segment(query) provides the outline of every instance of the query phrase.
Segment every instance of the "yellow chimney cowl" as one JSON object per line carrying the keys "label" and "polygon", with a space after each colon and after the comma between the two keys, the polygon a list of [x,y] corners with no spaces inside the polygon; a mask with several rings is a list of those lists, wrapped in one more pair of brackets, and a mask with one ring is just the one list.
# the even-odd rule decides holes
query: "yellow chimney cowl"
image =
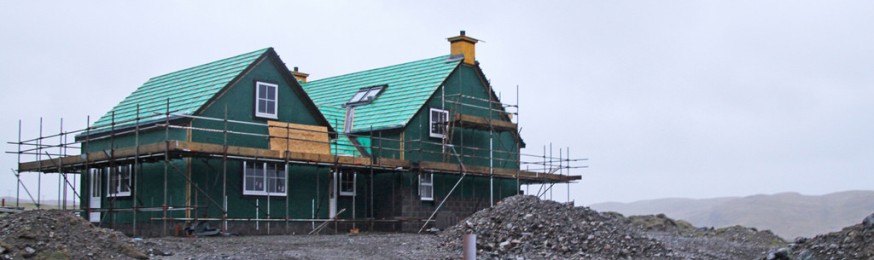
{"label": "yellow chimney cowl", "polygon": [[475,65],[476,61],[475,56],[475,44],[480,40],[466,36],[463,29],[458,36],[448,38],[449,43],[450,41],[451,53],[449,53],[453,56],[460,55],[464,55],[464,63],[472,65]]}
{"label": "yellow chimney cowl", "polygon": [[298,67],[294,67],[292,72],[291,72],[295,79],[304,83],[308,82],[307,81],[307,77],[309,76],[309,74],[300,72],[298,71]]}

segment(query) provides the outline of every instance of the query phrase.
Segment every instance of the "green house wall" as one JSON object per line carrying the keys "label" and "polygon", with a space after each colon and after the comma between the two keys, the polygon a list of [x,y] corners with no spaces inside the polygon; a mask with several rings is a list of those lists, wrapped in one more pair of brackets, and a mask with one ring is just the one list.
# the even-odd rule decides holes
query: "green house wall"
{"label": "green house wall", "polygon": [[[225,162],[220,158],[207,158],[193,157],[171,160],[167,168],[167,201],[171,207],[199,206],[191,211],[168,211],[168,218],[201,217],[222,218],[221,206],[224,202],[222,177],[226,175],[228,218],[268,218],[308,219],[313,217],[326,218],[328,214],[328,189],[330,172],[328,168],[305,165],[287,165],[287,196],[260,196],[242,195],[242,161],[232,159]],[[201,109],[197,116],[266,124],[267,119],[254,117],[255,81],[278,84],[278,119],[269,119],[278,121],[312,125],[323,125],[319,119],[320,115],[304,105],[306,101],[292,86],[300,88],[297,82],[283,76],[281,61],[269,55],[261,59],[235,83]],[[225,129],[225,122],[203,119],[192,119],[173,123],[192,126],[194,130],[180,129],[141,131],[139,135],[127,134],[87,142],[82,148],[83,152],[92,152],[152,143],[174,140],[218,144],[237,146],[259,148],[269,148],[268,130],[266,126],[234,123],[227,123],[228,132],[243,132],[260,134],[264,136],[229,134],[226,140],[223,132],[201,131],[195,129]],[[161,207],[164,202],[164,162],[140,163],[140,170],[136,170],[133,191],[137,193],[137,207]],[[106,197],[106,179],[101,188],[103,196],[101,208],[129,208],[133,206],[133,196]],[[101,224],[108,225],[131,223],[133,219],[133,212],[115,212],[110,214],[106,213]],[[137,223],[156,223],[149,219],[163,217],[163,211],[137,213]],[[89,191],[89,175],[83,173],[82,190]],[[89,208],[88,201],[84,198],[82,208]]]}
{"label": "green house wall", "polygon": [[[477,99],[464,99],[463,102],[474,106],[500,108],[489,103],[490,93],[476,67],[460,65],[417,113],[405,128],[398,130],[389,130],[373,133],[374,137],[381,137],[383,143],[379,145],[380,139],[373,141],[375,147],[384,147],[385,149],[376,148],[374,152],[378,157],[391,158],[400,158],[400,142],[392,140],[404,140],[403,158],[412,162],[430,161],[455,163],[459,160],[454,156],[444,156],[441,138],[430,137],[429,132],[430,108],[448,109],[451,117],[455,113],[491,118],[497,120],[507,120],[505,116],[487,109],[453,104],[452,99],[459,95],[473,97]],[[375,195],[376,199],[393,202],[377,204],[375,211],[380,216],[403,216],[427,218],[429,214],[444,197],[450,196],[449,201],[460,200],[477,203],[473,208],[489,207],[491,195],[495,201],[517,194],[517,183],[515,179],[490,178],[482,176],[466,176],[453,193],[449,195],[452,188],[461,176],[457,174],[434,173],[434,201],[422,201],[418,194],[418,173],[411,172],[378,174],[374,177],[377,184]],[[518,156],[518,147],[520,143],[511,132],[490,132],[486,130],[456,128],[451,139],[462,159],[465,165],[486,167],[490,166],[489,157],[489,139],[492,138],[493,162],[495,168],[519,169]],[[409,206],[407,212],[403,212],[405,202]],[[490,189],[490,181],[494,185]],[[461,215],[466,213],[454,212]]]}

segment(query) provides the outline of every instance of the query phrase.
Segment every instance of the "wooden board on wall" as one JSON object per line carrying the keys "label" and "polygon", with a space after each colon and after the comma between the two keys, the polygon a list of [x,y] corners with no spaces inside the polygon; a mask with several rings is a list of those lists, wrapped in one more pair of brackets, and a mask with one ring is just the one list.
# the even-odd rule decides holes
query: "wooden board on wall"
{"label": "wooden board on wall", "polygon": [[270,140],[270,150],[285,151],[287,149],[292,152],[330,155],[330,147],[327,127],[323,126],[306,125],[273,121],[268,121]]}

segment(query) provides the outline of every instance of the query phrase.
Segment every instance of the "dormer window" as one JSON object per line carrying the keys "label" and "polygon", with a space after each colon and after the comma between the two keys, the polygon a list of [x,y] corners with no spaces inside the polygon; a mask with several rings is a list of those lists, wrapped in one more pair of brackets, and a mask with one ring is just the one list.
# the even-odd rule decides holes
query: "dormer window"
{"label": "dormer window", "polygon": [[377,85],[375,86],[367,87],[359,89],[359,91],[355,93],[351,99],[344,106],[354,106],[368,104],[375,100],[378,95],[388,86],[386,85]]}

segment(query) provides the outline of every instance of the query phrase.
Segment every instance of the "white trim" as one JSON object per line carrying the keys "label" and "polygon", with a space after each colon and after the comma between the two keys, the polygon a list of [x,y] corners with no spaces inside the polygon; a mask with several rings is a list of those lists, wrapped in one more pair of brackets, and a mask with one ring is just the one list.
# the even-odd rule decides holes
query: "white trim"
{"label": "white trim", "polygon": [[[338,194],[341,196],[355,196],[356,194],[357,178],[357,173],[353,171],[340,171],[339,185]],[[343,187],[344,185],[344,179],[347,174],[352,174],[352,191],[344,191]]]}
{"label": "white trim", "polygon": [[[275,163],[261,162],[251,163],[247,161],[243,161],[242,174],[243,182],[242,191],[243,195],[270,196],[279,196],[283,197],[287,196],[288,190],[288,167],[283,163]],[[283,182],[284,186],[281,192],[268,192],[268,173],[267,175],[268,163],[278,168],[281,167],[285,168],[281,171],[283,174]],[[262,175],[253,177],[257,178],[260,177],[262,186],[259,190],[255,189],[251,190],[247,189],[248,180],[247,173],[250,164],[257,166],[260,164],[262,171]],[[252,169],[254,172],[257,168],[253,167]]]}
{"label": "white trim", "polygon": [[448,110],[439,109],[435,108],[430,108],[429,113],[429,125],[428,123],[429,135],[430,137],[439,138],[444,138],[445,136],[446,129],[444,126],[443,131],[445,133],[438,133],[434,132],[434,128],[433,127],[435,123],[434,112],[436,112],[444,114],[445,118],[445,120],[449,120]]}
{"label": "white trim", "polygon": [[[258,117],[273,119],[278,119],[278,113],[279,89],[277,84],[268,83],[264,82],[257,81],[255,85],[255,107],[255,116]],[[260,112],[260,101],[262,100],[260,97],[261,92],[260,87],[262,85],[273,88],[274,95],[274,99],[270,100],[269,98],[265,98],[264,101],[273,102],[273,113],[264,112]]]}
{"label": "white trim", "polygon": [[[90,188],[89,197],[89,209],[97,209],[101,208],[101,204],[102,196],[100,191],[100,187],[102,182],[101,173],[100,169],[94,168],[89,169],[89,184]],[[100,222],[101,216],[101,211],[90,211],[88,217],[90,222]]]}
{"label": "white trim", "polygon": [[[433,201],[434,199],[434,190],[433,173],[423,173],[419,175],[419,195],[421,200],[424,201]],[[423,193],[423,187],[426,187],[424,186],[430,187],[430,194],[427,194],[427,195]],[[426,178],[429,180],[426,182],[422,181]]]}
{"label": "white trim", "polygon": [[[124,165],[120,165],[116,167],[116,171],[113,175],[111,168],[107,167],[103,168],[107,173],[107,197],[126,197],[131,196],[132,182],[132,177],[133,173],[132,166],[133,165],[128,164]],[[127,168],[127,191],[121,192],[122,188],[123,188],[121,180],[124,173],[123,168]]]}

